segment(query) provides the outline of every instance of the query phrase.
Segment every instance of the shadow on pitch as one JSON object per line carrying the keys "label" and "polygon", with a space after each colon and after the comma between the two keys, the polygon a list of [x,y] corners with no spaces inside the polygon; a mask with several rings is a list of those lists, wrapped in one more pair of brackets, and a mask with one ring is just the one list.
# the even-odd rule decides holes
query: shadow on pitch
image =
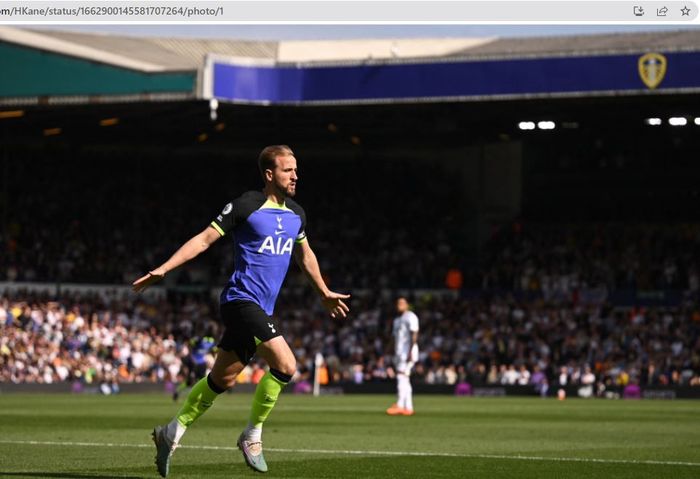
{"label": "shadow on pitch", "polygon": [[28,477],[51,478],[76,479],[143,479],[144,476],[127,476],[121,475],[117,476],[111,475],[101,475],[77,473],[71,473],[67,472],[63,473],[59,472],[35,472],[0,472],[0,477]]}
{"label": "shadow on pitch", "polygon": [[[388,478],[413,479],[438,478],[443,479],[464,478],[467,471],[479,471],[479,465],[475,467],[470,458],[391,457],[334,457],[312,458],[306,455],[293,459],[277,459],[279,453],[271,452],[266,458],[270,469],[267,478],[322,479],[384,479]],[[190,464],[172,464],[171,473],[181,477],[200,478],[262,478],[261,474],[250,470],[242,461],[234,460],[230,462],[194,465]],[[493,479],[493,469],[492,464],[487,474],[477,477]],[[511,470],[508,475],[499,477],[520,477],[511,475]]]}
{"label": "shadow on pitch", "polygon": [[404,457],[329,457],[310,459],[306,456],[303,460],[286,460],[278,461],[268,460],[271,475],[278,471],[283,477],[302,479],[323,477],[336,479],[345,478],[421,478],[464,478],[467,471],[474,471],[472,460],[465,458]]}

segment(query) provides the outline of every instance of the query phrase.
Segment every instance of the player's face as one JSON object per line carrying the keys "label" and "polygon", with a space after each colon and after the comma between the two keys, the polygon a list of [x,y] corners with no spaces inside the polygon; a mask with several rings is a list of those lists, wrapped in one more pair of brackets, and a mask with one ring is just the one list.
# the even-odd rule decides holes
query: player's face
{"label": "player's face", "polygon": [[396,308],[398,312],[398,313],[402,314],[408,310],[408,303],[406,299],[404,298],[399,298],[396,303]]}
{"label": "player's face", "polygon": [[294,156],[278,156],[276,159],[276,166],[272,173],[272,183],[278,191],[283,192],[285,196],[294,197],[296,192],[296,184],[298,179],[297,172],[297,163]]}

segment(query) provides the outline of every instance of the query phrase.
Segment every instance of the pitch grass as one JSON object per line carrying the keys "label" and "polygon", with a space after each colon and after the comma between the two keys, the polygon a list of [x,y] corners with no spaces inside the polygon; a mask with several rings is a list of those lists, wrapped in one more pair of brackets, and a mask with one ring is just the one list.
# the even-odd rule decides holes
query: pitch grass
{"label": "pitch grass", "polygon": [[[458,477],[481,478],[700,478],[700,402],[676,401],[543,400],[536,398],[469,398],[425,396],[416,397],[417,414],[412,417],[388,417],[383,412],[394,398],[387,396],[328,396],[317,398],[283,394],[265,429],[264,438],[270,478],[439,478]],[[154,394],[107,397],[83,395],[0,395],[0,477],[27,478],[157,478],[150,436],[153,425],[166,422],[178,408],[167,396]],[[233,449],[238,434],[246,422],[251,395],[233,393],[218,398],[211,410],[192,426],[174,456],[170,478],[227,478],[260,476],[246,468],[239,452]],[[444,453],[440,456],[412,456],[401,453]],[[340,452],[302,452],[309,449]],[[400,454],[383,455],[390,450]]]}

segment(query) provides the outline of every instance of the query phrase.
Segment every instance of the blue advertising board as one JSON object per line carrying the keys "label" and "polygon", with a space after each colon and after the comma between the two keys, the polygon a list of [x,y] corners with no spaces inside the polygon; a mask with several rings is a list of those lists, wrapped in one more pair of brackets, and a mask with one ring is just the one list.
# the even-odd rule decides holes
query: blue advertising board
{"label": "blue advertising board", "polygon": [[258,65],[213,57],[208,61],[206,78],[211,82],[204,96],[232,102],[267,104],[362,103],[416,101],[475,100],[556,96],[591,96],[605,94],[667,93],[700,91],[700,52],[651,52],[644,54],[622,54],[495,59],[459,59],[341,64],[273,64]]}

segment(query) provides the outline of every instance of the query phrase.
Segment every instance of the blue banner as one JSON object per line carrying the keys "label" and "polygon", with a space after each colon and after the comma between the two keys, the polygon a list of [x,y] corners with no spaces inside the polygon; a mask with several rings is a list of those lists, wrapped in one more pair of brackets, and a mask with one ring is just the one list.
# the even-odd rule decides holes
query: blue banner
{"label": "blue banner", "polygon": [[700,52],[677,52],[669,54],[576,56],[521,59],[466,60],[427,62],[340,65],[328,66],[300,65],[251,66],[219,61],[213,63],[212,95],[219,99],[239,102],[285,104],[298,104],[310,102],[364,102],[465,99],[518,98],[533,96],[637,93],[647,91],[700,91]]}

